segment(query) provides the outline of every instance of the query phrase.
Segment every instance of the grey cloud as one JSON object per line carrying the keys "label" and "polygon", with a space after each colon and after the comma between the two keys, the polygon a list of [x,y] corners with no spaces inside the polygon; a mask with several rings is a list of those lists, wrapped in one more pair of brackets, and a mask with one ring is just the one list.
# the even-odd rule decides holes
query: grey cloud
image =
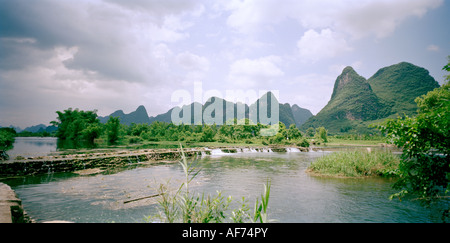
{"label": "grey cloud", "polygon": [[[63,63],[71,69],[93,72],[106,79],[122,80],[132,82],[162,82],[161,78],[165,76],[159,66],[159,60],[152,55],[158,43],[175,41],[187,37],[179,29],[177,20],[168,27],[164,25],[165,17],[169,14],[171,18],[186,11],[192,11],[196,9],[196,3],[192,1],[117,1],[113,0],[102,2],[68,1],[46,0],[34,2],[23,0],[16,0],[12,1],[0,0],[0,36],[2,44],[7,42],[7,46],[2,45],[0,57],[5,61],[0,61],[0,67],[5,69],[20,68],[44,57],[40,53],[58,46],[72,47],[76,46],[78,51],[73,58]],[[36,41],[33,43],[18,43],[8,42],[8,38],[28,38]],[[138,6],[148,12],[142,13],[133,13]],[[26,53],[30,49],[35,51]]]}

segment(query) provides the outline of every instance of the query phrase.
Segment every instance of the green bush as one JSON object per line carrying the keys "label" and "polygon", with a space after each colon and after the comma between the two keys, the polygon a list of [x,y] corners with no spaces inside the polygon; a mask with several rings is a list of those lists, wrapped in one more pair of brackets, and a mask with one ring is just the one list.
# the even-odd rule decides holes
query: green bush
{"label": "green bush", "polygon": [[131,144],[139,143],[143,141],[144,140],[140,137],[136,136],[130,136],[128,139],[128,143]]}
{"label": "green bush", "polygon": [[309,147],[310,145],[307,139],[305,138],[303,138],[299,140],[296,144],[297,146],[302,147]]}

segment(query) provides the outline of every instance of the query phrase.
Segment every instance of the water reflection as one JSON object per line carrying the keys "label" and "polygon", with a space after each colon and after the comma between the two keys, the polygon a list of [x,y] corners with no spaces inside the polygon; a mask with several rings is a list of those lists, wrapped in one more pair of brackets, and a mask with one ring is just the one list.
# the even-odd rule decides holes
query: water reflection
{"label": "water reflection", "polygon": [[45,156],[52,152],[55,152],[57,149],[57,139],[53,137],[16,137],[12,149],[7,151],[8,155],[9,155],[10,159],[14,159],[18,156],[26,157]]}
{"label": "water reflection", "polygon": [[78,140],[68,140],[58,139],[56,145],[58,149],[58,150],[75,149],[93,149],[98,147],[98,145],[92,141]]}

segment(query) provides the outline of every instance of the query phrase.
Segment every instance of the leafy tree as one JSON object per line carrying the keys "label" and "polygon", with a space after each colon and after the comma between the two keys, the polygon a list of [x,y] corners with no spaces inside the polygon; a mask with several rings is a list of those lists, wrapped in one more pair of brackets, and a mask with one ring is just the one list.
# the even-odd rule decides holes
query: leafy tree
{"label": "leafy tree", "polygon": [[120,124],[120,118],[118,117],[109,117],[109,119],[106,124],[106,130],[108,143],[113,144],[117,142],[119,138]]}
{"label": "leafy tree", "polygon": [[82,139],[87,141],[92,142],[97,138],[103,133],[103,129],[100,123],[95,123],[93,124],[89,124],[86,128],[82,130],[81,135],[82,133]]}
{"label": "leafy tree", "polygon": [[215,134],[214,130],[210,127],[212,126],[205,125],[205,127],[203,128],[201,140],[203,142],[209,142],[213,141],[213,138]]}
{"label": "leafy tree", "polygon": [[[414,117],[405,117],[394,120],[391,119],[384,122],[379,128],[387,137],[391,143],[403,148],[402,160],[399,166],[399,174],[400,178],[394,187],[402,191],[392,196],[402,197],[406,195],[415,195],[424,202],[428,204],[437,200],[447,200],[450,187],[450,159],[449,155],[450,145],[450,76],[447,76],[447,83],[442,86],[431,91],[415,100],[418,106],[418,114]],[[450,71],[448,65],[443,68]]]}
{"label": "leafy tree", "polygon": [[313,137],[315,133],[315,131],[313,127],[309,127],[306,131],[306,136],[311,137]]}
{"label": "leafy tree", "polygon": [[97,117],[96,110],[92,111],[84,111],[76,109],[69,108],[63,112],[59,111],[55,112],[58,114],[57,121],[53,121],[50,123],[59,128],[57,129],[56,136],[61,139],[78,140],[87,140],[92,141],[100,135],[101,131],[100,122]]}
{"label": "leafy tree", "polygon": [[11,149],[15,140],[16,132],[14,129],[10,128],[0,128],[0,160],[8,159],[9,157],[6,153],[5,151]]}
{"label": "leafy tree", "polygon": [[[129,135],[138,136],[139,136],[144,132],[148,131],[150,128],[150,126],[146,123],[142,123],[138,124],[132,123],[129,128]],[[171,124],[173,125],[172,122]]]}
{"label": "leafy tree", "polygon": [[316,129],[316,137],[326,143],[327,141],[328,143],[327,136],[327,131],[324,127],[320,127]]}
{"label": "leafy tree", "polygon": [[288,132],[287,130],[287,135],[290,140],[292,140],[297,139],[302,137],[300,130],[297,128],[295,124],[291,124],[289,127]]}

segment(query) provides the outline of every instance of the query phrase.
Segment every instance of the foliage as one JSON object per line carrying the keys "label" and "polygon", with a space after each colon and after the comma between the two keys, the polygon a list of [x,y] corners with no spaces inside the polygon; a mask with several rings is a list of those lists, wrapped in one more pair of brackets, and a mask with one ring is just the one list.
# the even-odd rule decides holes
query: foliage
{"label": "foliage", "polygon": [[113,144],[114,144],[118,141],[119,137],[120,125],[120,118],[118,117],[113,117],[111,116],[105,125],[106,128],[107,138],[108,143]]}
{"label": "foliage", "polygon": [[15,140],[16,132],[13,128],[0,128],[0,150],[7,150],[11,148]]}
{"label": "foliage", "polygon": [[96,111],[86,111],[75,109],[69,108],[63,112],[59,111],[55,112],[58,114],[57,121],[53,121],[50,123],[59,128],[57,129],[56,136],[61,139],[76,140],[85,140],[92,141],[96,138],[101,134],[102,128],[100,123],[97,117]]}
{"label": "foliage", "polygon": [[15,140],[16,132],[13,128],[0,128],[0,161],[3,160],[8,159],[9,157],[6,153],[5,151],[11,149]]}
{"label": "foliage", "polygon": [[306,131],[306,136],[311,137],[313,137],[315,133],[315,129],[313,127],[309,127]]}
{"label": "foliage", "polygon": [[384,152],[374,151],[370,152],[358,151],[346,151],[344,152],[336,152],[326,156],[321,157],[309,166],[308,170],[322,175],[335,176],[353,177],[376,176],[382,176],[387,177],[396,175],[399,162],[400,162],[400,158],[390,152]]}
{"label": "foliage", "polygon": [[103,129],[101,124],[97,122],[94,122],[94,123],[87,125],[87,127],[82,130],[81,133],[81,139],[84,140],[92,142],[97,138],[103,133]]}
{"label": "foliage", "polygon": [[291,124],[289,127],[288,131],[287,132],[287,137],[290,139],[297,139],[302,137],[302,135],[300,131],[295,124]]}
{"label": "foliage", "polygon": [[284,123],[280,122],[276,125],[263,125],[259,123],[255,124],[248,119],[239,120],[235,119],[232,125],[223,125],[219,126],[215,124],[209,125],[189,125],[181,124],[177,125],[165,122],[155,121],[150,124],[146,123],[137,124],[133,123],[129,125],[122,124],[119,117],[111,116],[105,124],[99,123],[95,111],[81,111],[77,109],[73,110],[70,108],[62,112],[58,111],[58,121],[51,122],[57,127],[56,136],[62,140],[87,140],[92,144],[95,139],[99,138],[96,142],[112,145],[124,145],[144,142],[171,141],[183,141],[187,144],[202,142],[211,142],[253,144],[262,144],[266,145],[273,144],[301,144],[309,146],[309,142],[305,139],[300,131],[295,124],[291,124],[287,129]]}
{"label": "foliage", "polygon": [[[449,155],[450,145],[450,76],[447,76],[447,82],[439,88],[433,90],[415,100],[418,106],[418,114],[414,117],[406,117],[388,120],[378,128],[385,133],[390,142],[402,148],[403,150],[402,160],[399,166],[399,170],[400,180],[393,186],[401,192],[391,196],[401,198],[407,195],[413,195],[417,197],[427,204],[440,201],[447,201],[448,208],[448,195],[450,188],[450,159]],[[448,68],[448,64],[444,69]]]}
{"label": "foliage", "polygon": [[162,209],[159,215],[147,218],[148,222],[156,217],[163,221],[172,223],[176,222],[191,223],[220,223],[229,220],[235,223],[249,222],[259,222],[263,223],[268,222],[268,212],[267,212],[270,193],[270,183],[264,185],[265,190],[261,197],[261,203],[256,200],[253,218],[248,212],[249,208],[244,197],[240,207],[231,211],[231,215],[228,215],[229,207],[232,202],[231,196],[225,198],[220,191],[216,196],[206,195],[204,193],[195,195],[189,190],[189,185],[200,172],[193,162],[189,163],[180,144],[182,158],[180,164],[183,170],[185,176],[185,180],[177,190],[170,190],[168,186],[161,184],[159,188],[159,193],[160,197],[158,201]]}
{"label": "foliage", "polygon": [[316,129],[316,133],[315,137],[318,139],[323,140],[321,141],[325,143],[328,142],[327,135],[327,131],[324,127],[320,127]]}
{"label": "foliage", "polygon": [[204,142],[210,142],[215,140],[213,138],[216,132],[210,127],[212,126],[205,125],[205,126],[202,132],[201,141]]}
{"label": "foliage", "polygon": [[267,212],[270,195],[270,181],[266,181],[268,182],[264,185],[264,191],[261,195],[261,202],[260,204],[257,198],[256,200],[254,210],[254,217],[253,222],[265,223],[268,222],[268,214]]}

